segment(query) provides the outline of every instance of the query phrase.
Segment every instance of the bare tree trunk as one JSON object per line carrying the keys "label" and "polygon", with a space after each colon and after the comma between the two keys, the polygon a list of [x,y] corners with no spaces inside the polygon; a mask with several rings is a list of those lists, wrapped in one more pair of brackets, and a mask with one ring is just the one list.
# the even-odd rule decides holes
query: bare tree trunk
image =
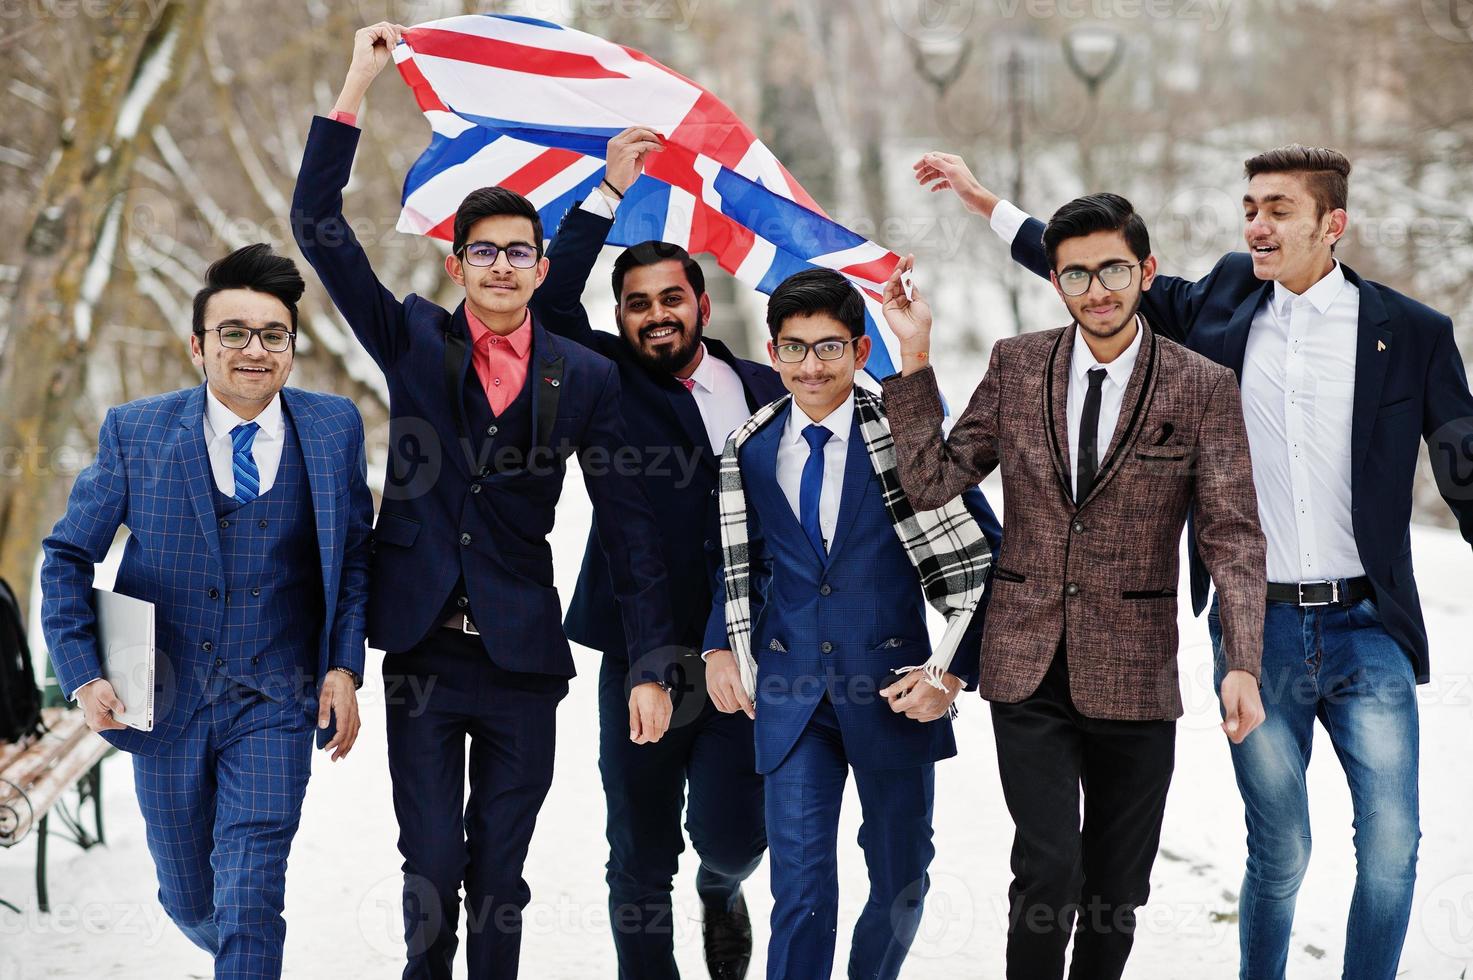
{"label": "bare tree trunk", "polygon": [[87,356],[94,342],[93,314],[115,267],[115,248],[121,236],[138,137],[173,97],[199,44],[207,3],[179,0],[166,4],[151,23],[132,5],[123,5],[94,24],[89,49],[92,57],[75,105],[66,107],[60,146],[42,183],[29,219],[9,316],[11,327],[0,371],[0,391],[5,391],[6,409],[0,416],[0,442],[16,465],[0,486],[0,570],[27,609],[37,545],[45,530],[47,489],[54,476],[54,463],[75,427],[72,403],[85,392]]}

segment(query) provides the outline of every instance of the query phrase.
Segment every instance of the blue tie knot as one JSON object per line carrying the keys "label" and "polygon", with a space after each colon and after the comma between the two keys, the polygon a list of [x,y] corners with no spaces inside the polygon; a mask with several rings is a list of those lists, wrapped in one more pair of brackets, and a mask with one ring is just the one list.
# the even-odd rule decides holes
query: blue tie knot
{"label": "blue tie knot", "polygon": [[811,424],[802,431],[802,435],[809,445],[811,454],[820,451],[833,434],[829,428],[816,424]]}
{"label": "blue tie knot", "polygon": [[235,452],[247,451],[252,447],[255,436],[260,427],[253,421],[239,424],[231,430],[232,445]]}

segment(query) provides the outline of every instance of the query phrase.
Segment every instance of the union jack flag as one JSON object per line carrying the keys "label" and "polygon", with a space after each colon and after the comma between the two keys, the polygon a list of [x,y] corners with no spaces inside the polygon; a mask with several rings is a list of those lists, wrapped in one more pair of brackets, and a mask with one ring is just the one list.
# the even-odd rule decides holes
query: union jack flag
{"label": "union jack flag", "polygon": [[792,273],[817,266],[835,269],[852,280],[865,296],[868,334],[875,340],[867,370],[874,379],[893,373],[900,359],[888,331],[881,329],[880,292],[899,256],[834,222],[742,121],[710,92],[639,51],[550,22],[507,15],[471,15],[430,22],[408,30],[394,52],[396,64],[432,127],[432,141],[407,174],[398,229],[451,241],[455,209],[470,190],[495,184],[523,193],[539,209],[545,230],[556,229],[569,208],[601,182],[608,139],[631,125],[645,126],[665,136],[665,150],[647,156],[644,175],[627,190],[607,241],[623,247],[658,238],[710,256],[743,283],[767,294]]}

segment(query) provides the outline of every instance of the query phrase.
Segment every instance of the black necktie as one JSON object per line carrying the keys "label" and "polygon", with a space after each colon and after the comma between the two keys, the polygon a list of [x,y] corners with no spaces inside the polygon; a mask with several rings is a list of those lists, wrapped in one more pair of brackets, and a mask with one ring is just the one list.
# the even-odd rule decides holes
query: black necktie
{"label": "black necktie", "polygon": [[1080,424],[1080,442],[1077,456],[1076,503],[1083,501],[1091,491],[1097,475],[1098,461],[1098,437],[1102,384],[1107,372],[1103,367],[1088,370],[1088,389],[1085,397]]}

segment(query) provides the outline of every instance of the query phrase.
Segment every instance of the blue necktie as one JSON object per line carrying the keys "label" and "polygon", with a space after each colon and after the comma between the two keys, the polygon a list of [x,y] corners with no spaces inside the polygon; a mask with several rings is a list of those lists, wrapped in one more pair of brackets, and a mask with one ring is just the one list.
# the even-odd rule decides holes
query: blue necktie
{"label": "blue necktie", "polygon": [[260,488],[259,470],[252,454],[252,446],[259,427],[255,422],[248,422],[237,426],[230,431],[233,445],[233,472],[235,484],[235,499],[244,505],[259,496]]}
{"label": "blue necktie", "polygon": [[799,514],[802,527],[819,557],[826,558],[826,550],[822,534],[820,518],[820,505],[824,474],[824,446],[832,434],[831,430],[823,426],[813,424],[806,427],[802,433],[809,446],[810,454],[802,471],[799,498]]}

